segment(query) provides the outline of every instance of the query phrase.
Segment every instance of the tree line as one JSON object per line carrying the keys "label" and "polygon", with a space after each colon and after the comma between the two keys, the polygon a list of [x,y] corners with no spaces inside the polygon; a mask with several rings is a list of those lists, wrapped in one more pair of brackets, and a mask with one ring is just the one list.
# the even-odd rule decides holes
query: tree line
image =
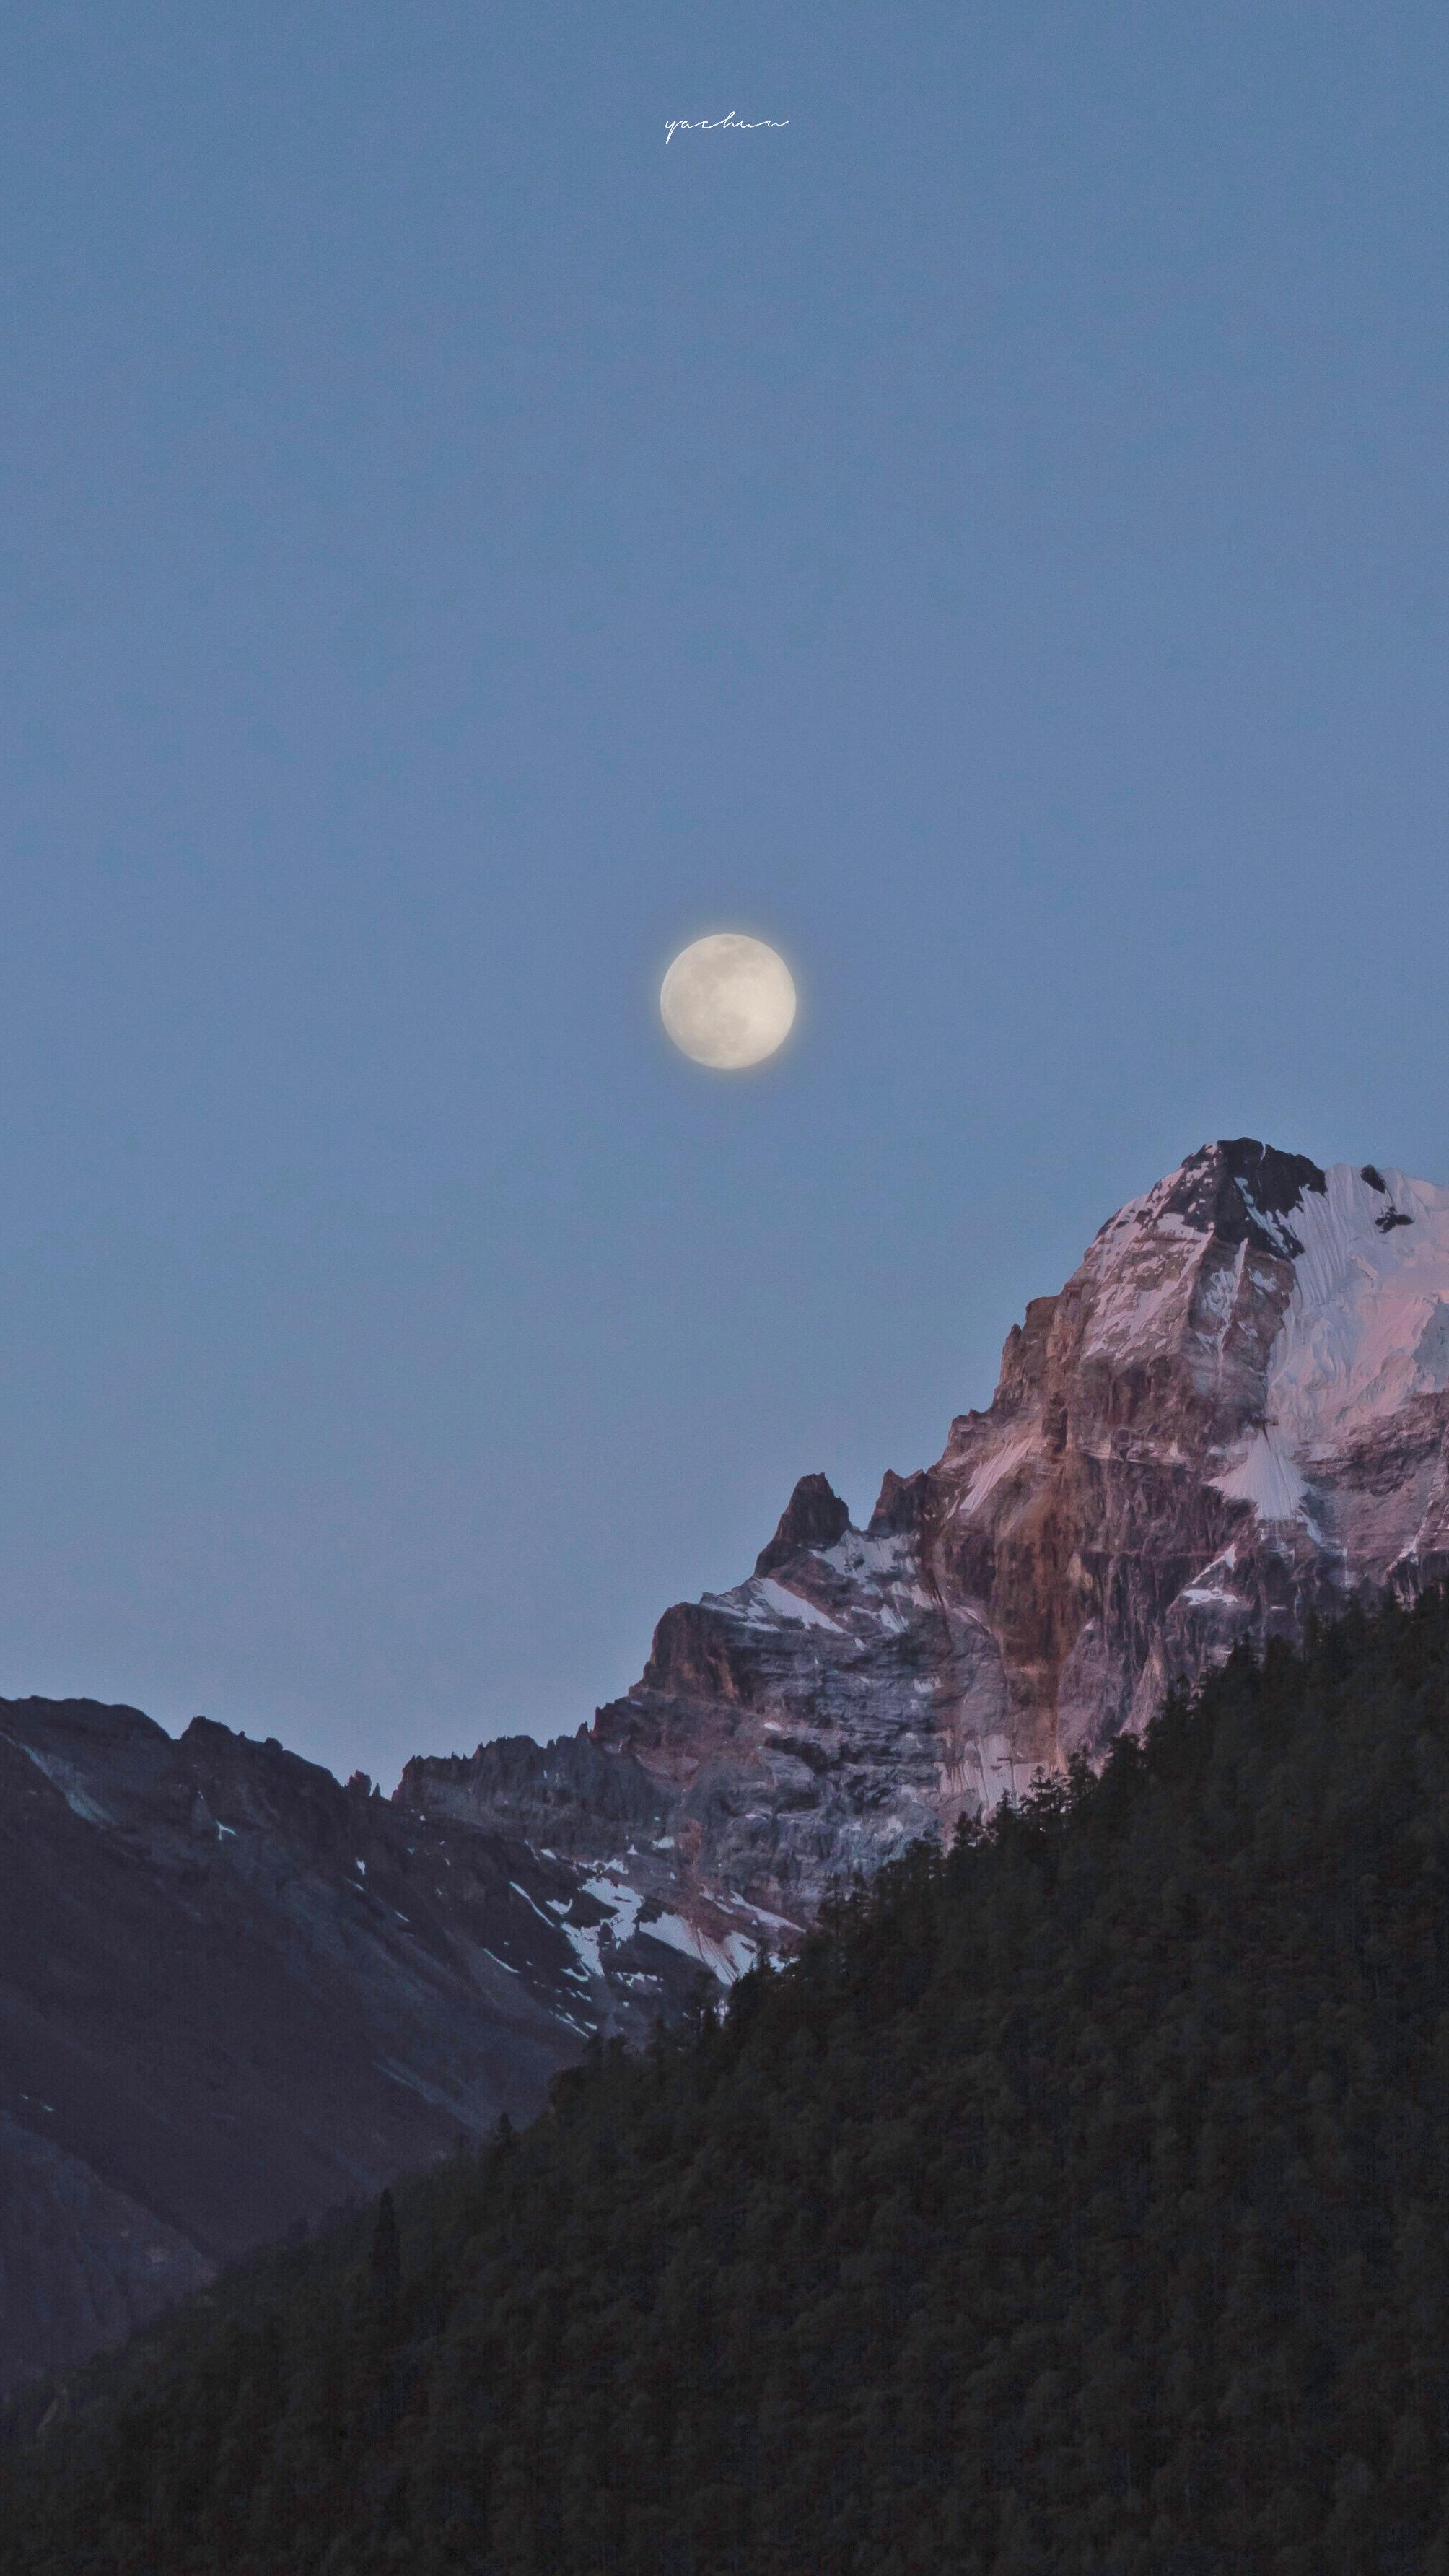
{"label": "tree line", "polygon": [[1122,1739],[1099,1777],[1080,1765],[942,1852],[926,1846],[837,1904],[787,1969],[756,1972],[639,2056],[596,2044],[536,2124],[407,2182],[316,2238],[258,2256],[68,2386],[30,2391],[9,2410],[0,2460],[0,2527],[12,2576],[806,2576],[1449,2576],[1449,1597],[1436,1590],[1410,1610],[1357,1608],[1296,1651],[1239,1652],[1193,1699],[1175,1693],[1144,1740]]}

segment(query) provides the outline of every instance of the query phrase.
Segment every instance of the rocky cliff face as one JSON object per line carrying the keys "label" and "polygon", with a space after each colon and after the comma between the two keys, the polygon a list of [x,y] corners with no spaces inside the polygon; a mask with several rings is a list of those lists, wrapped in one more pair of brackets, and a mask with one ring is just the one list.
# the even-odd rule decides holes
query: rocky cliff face
{"label": "rocky cliff face", "polygon": [[[822,1476],[804,1478],[749,1581],[664,1614],[641,1680],[574,1744],[486,1746],[450,1780],[454,1811],[619,1863],[618,1887],[639,1870],[603,1823],[598,1785],[650,1822],[649,1892],[739,1954],[775,1922],[804,1922],[832,1882],[877,1866],[922,1833],[936,1833],[1150,1717],[1173,1676],[1196,1677],[1240,1636],[1292,1635],[1361,1584],[1409,1593],[1449,1571],[1449,1193],[1375,1167],[1320,1169],[1305,1158],[1241,1139],[1209,1146],[1106,1223],[1060,1295],[1036,1300],[1008,1338],[992,1407],[957,1419],[938,1463],[905,1479],[888,1473],[867,1529],[857,1531]],[[406,1775],[409,1799],[436,1812],[439,1766],[419,1762]]]}
{"label": "rocky cliff face", "polygon": [[179,1744],[133,1708],[29,1700],[0,1702],[0,2390],[119,2338],[231,2257],[489,2129],[502,2109],[522,2120],[541,2108],[551,2073],[577,2058],[594,2029],[647,2036],[656,2015],[679,2007],[701,1966],[664,1941],[620,1937],[614,1909],[588,1892],[585,1872],[498,1833],[421,1815],[285,1753],[197,1719]]}

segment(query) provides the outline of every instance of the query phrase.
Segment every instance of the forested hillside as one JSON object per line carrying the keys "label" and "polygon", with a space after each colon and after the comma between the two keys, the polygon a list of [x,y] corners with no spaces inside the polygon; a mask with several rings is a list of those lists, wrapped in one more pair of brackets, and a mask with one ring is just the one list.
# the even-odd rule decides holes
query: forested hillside
{"label": "forested hillside", "polygon": [[75,2384],[12,2409],[0,2493],[5,2569],[22,2576],[670,2576],[1215,2575],[1234,2569],[1288,2576],[1449,2576],[1449,1610],[1437,1593],[1409,1613],[1354,1614],[1295,1654],[1237,1655],[1194,1704],[1171,1702],[1144,1745],[1121,1741],[1103,1775],[1051,1787],[945,1857],[923,1849],[842,1907],[789,1970],[746,1977],[723,2021],[559,2079],[548,2117],[420,2180],[326,2237],[253,2262]]}

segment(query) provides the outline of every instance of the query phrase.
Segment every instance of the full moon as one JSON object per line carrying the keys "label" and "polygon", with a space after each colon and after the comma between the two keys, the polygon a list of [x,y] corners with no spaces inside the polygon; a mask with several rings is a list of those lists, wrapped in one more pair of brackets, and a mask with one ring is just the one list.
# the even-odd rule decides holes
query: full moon
{"label": "full moon", "polygon": [[719,933],[695,941],[676,956],[664,978],[660,996],[661,1017],[672,1041],[694,1061],[716,1069],[741,1069],[759,1063],[780,1048],[797,1013],[794,983],[782,958],[765,943],[743,934]]}

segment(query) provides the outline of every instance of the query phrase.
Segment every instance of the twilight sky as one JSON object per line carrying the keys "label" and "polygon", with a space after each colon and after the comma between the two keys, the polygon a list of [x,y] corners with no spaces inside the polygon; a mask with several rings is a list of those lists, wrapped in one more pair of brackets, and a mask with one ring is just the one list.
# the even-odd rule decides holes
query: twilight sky
{"label": "twilight sky", "polygon": [[[0,1690],[129,1698],[175,1728],[196,1710],[391,1785],[406,1755],[573,1727],[635,1676],[664,1605],[745,1575],[800,1472],[823,1468],[863,1515],[880,1479],[937,1455],[952,1412],[988,1401],[1002,1337],[1029,1295],[1057,1288],[1103,1217],[1209,1136],[1235,1133],[1449,1181],[1446,453],[1449,20],[1422,4],[1042,5],[460,6],[427,0],[50,0],[0,33],[0,730]],[[668,1046],[654,996],[673,951],[714,928],[769,939],[796,973],[801,1018],[783,1055],[751,1076],[709,1075]],[[666,120],[730,111],[784,130],[664,135]]]}

